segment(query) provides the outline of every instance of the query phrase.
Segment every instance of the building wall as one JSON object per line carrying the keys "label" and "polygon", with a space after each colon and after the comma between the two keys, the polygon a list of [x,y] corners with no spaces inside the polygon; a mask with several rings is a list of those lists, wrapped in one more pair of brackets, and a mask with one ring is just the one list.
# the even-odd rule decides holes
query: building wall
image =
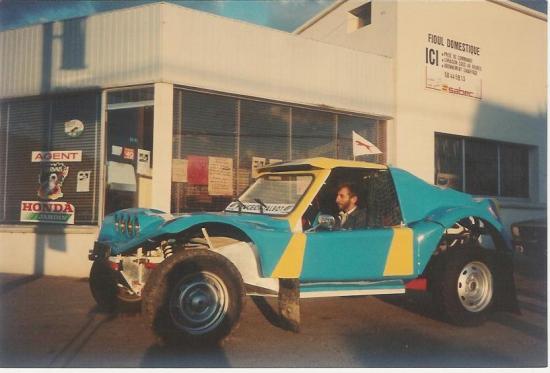
{"label": "building wall", "polygon": [[[513,202],[523,205],[540,205],[546,202],[546,106],[546,64],[547,47],[546,32],[547,22],[489,1],[471,1],[467,2],[398,2],[397,14],[396,97],[397,155],[396,165],[410,170],[431,183],[434,179],[434,132],[440,132],[537,146],[532,164],[533,177],[531,199],[515,201],[504,198],[500,200],[506,206]],[[426,76],[425,49],[433,46],[427,39],[430,33],[469,43],[480,47],[480,55],[474,59],[482,66],[481,76],[482,98],[478,99],[451,94],[426,88]]]}
{"label": "building wall", "polygon": [[15,273],[33,275],[56,275],[78,277],[84,277],[88,275],[91,265],[87,257],[88,251],[92,248],[98,233],[98,227],[67,227],[55,229],[39,227],[20,226],[22,227],[11,226],[13,227],[0,229],[0,240],[2,244],[0,248],[0,273]]}
{"label": "building wall", "polygon": [[156,3],[131,8],[0,32],[0,98],[22,97],[61,91],[117,87],[157,82],[165,82],[275,100],[321,106],[386,117],[393,116],[393,72],[390,58],[306,39],[288,33],[185,8],[174,4]]}
{"label": "building wall", "polygon": [[317,106],[324,106],[378,116],[393,116],[393,74],[391,58],[376,55],[306,39],[295,35],[213,15],[166,3],[162,9],[163,28],[162,69],[163,80],[182,85],[263,98]]}
{"label": "building wall", "polygon": [[[546,35],[546,16],[506,1],[487,1],[483,0],[443,2],[393,1],[372,0],[372,24],[350,33],[345,28],[349,11],[367,2],[363,0],[347,0],[331,11],[295,31],[302,36],[355,49],[391,55],[394,61],[396,110],[388,130],[389,161],[395,165],[407,169],[430,183],[434,183],[434,133],[439,132],[471,137],[496,140],[532,146],[530,165],[530,198],[499,198],[505,223],[546,215],[547,98],[546,93],[547,40]],[[426,48],[438,49],[440,53],[451,49],[428,42],[428,33],[474,45],[480,48],[480,55],[474,58],[475,63],[481,66],[481,99],[466,97],[426,88],[427,71]]]}
{"label": "building wall", "polygon": [[160,4],[152,4],[143,6],[50,23],[42,24],[0,32],[0,98],[31,96],[49,92],[76,89],[85,89],[147,83],[158,80],[160,75]]}
{"label": "building wall", "polygon": [[352,31],[349,30],[348,25],[351,17],[348,13],[353,10],[366,3],[366,0],[347,0],[339,3],[328,15],[317,19],[313,19],[295,30],[294,33],[303,37],[315,40],[320,40],[331,44],[343,46],[347,48],[380,55],[394,57],[396,52],[397,4],[395,1],[372,1],[371,18],[371,24],[365,27]]}

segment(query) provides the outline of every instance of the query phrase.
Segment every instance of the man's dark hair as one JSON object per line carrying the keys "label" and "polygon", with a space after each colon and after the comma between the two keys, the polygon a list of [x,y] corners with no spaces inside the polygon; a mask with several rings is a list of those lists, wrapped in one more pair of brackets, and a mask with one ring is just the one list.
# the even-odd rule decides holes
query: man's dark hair
{"label": "man's dark hair", "polygon": [[340,184],[339,183],[337,191],[339,191],[343,188],[347,188],[351,197],[359,197],[358,194],[358,190],[356,185],[352,183],[345,182]]}

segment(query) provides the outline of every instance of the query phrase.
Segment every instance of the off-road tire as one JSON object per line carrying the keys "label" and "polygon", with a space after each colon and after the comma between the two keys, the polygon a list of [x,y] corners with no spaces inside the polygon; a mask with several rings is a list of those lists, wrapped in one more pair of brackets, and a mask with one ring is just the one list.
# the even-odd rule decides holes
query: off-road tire
{"label": "off-road tire", "polygon": [[[480,247],[472,245],[465,245],[459,248],[456,248],[442,254],[437,260],[434,266],[431,288],[435,305],[446,321],[462,326],[474,326],[481,325],[487,318],[491,311],[496,296],[495,287],[495,280],[494,261],[490,253]],[[480,309],[473,311],[466,308],[460,298],[459,291],[459,279],[461,279],[460,286],[462,288],[465,281],[461,281],[469,274],[464,269],[468,267],[476,267],[476,263],[482,263],[478,266],[489,270],[491,279],[490,284],[486,288],[490,288],[491,296],[481,297],[484,301],[480,302]]]}
{"label": "off-road tire", "polygon": [[[245,299],[245,289],[242,278],[236,267],[227,259],[221,255],[206,249],[188,249],[178,251],[160,264],[151,274],[143,290],[142,314],[151,326],[155,334],[166,344],[176,345],[185,344],[201,345],[219,343],[237,327]],[[227,309],[220,314],[219,321],[213,329],[193,334],[178,324],[170,310],[170,304],[174,304],[174,294],[178,295],[183,283],[194,276],[200,276],[205,273],[212,274],[222,282],[227,292]]]}
{"label": "off-road tire", "polygon": [[100,311],[109,312],[113,312],[123,305],[127,305],[134,304],[140,301],[141,297],[135,295],[127,294],[117,285],[116,277],[109,265],[108,260],[95,260],[92,265],[89,277],[89,282],[91,293],[97,304]]}

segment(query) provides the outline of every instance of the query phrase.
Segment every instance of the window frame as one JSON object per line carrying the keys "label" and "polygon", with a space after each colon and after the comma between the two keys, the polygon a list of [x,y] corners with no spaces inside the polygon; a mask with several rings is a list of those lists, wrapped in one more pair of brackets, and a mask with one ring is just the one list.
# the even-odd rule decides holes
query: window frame
{"label": "window frame", "polygon": [[[436,145],[437,137],[441,137],[449,139],[456,139],[460,141],[462,150],[461,154],[462,158],[460,161],[461,165],[461,182],[462,192],[482,197],[486,197],[497,198],[505,200],[526,202],[531,201],[536,194],[533,189],[536,183],[533,179],[534,171],[533,153],[537,151],[537,147],[533,145],[525,144],[468,136],[463,136],[454,134],[439,132],[434,132],[434,184],[437,185],[436,168],[437,162]],[[483,194],[474,194],[466,189],[467,184],[466,159],[467,140],[490,143],[496,145],[497,157],[496,161],[497,175],[497,194],[493,195]],[[509,146],[522,148],[527,151],[527,196],[508,196],[502,195],[502,169],[501,150],[503,146]]]}

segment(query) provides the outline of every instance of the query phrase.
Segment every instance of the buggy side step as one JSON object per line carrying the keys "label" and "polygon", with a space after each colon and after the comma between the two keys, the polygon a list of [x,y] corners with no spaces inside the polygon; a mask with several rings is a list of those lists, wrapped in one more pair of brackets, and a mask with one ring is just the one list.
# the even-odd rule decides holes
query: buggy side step
{"label": "buggy side step", "polygon": [[405,287],[402,280],[385,280],[381,281],[368,281],[346,282],[316,282],[300,283],[300,298],[310,298],[324,297],[347,296],[375,295],[388,294],[400,294],[405,293]]}

